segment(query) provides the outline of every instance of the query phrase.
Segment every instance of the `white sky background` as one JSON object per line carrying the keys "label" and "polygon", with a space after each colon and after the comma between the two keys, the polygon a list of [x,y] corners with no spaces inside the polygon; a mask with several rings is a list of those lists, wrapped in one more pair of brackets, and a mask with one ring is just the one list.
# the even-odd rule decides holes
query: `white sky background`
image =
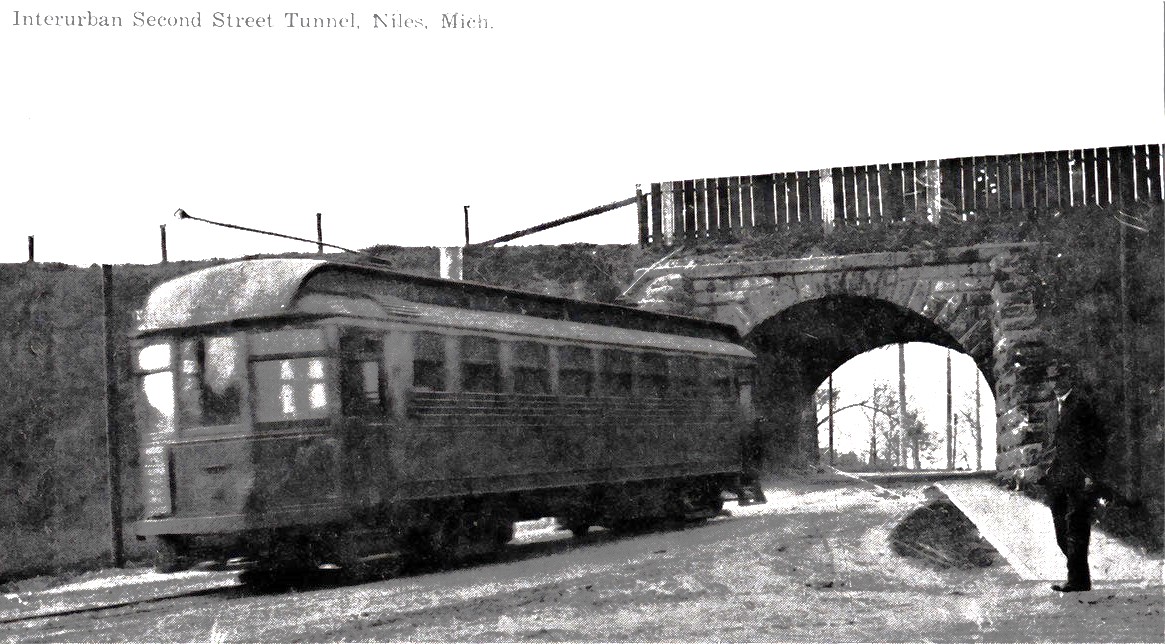
{"label": "white sky background", "polygon": [[[472,240],[480,241],[632,195],[637,183],[949,157],[1162,142],[1165,8],[1156,0],[1089,2],[987,0],[974,2],[862,1],[692,3],[595,1],[584,3],[500,2],[425,3],[198,1],[147,3],[104,0],[45,2],[4,0],[0,20],[0,59],[4,60],[0,141],[0,263],[27,259],[27,235],[36,235],[36,259],[73,264],[158,262],[158,225],[166,223],[171,260],[314,249],[306,245],[171,218],[179,206],[195,216],[315,238],[315,212],[324,212],[325,241],[343,246],[461,244],[463,204],[471,205]],[[227,10],[237,15],[298,13],[340,16],[355,11],[359,30],[212,29],[211,12]],[[633,207],[526,238],[525,243],[634,243],[637,232]],[[944,350],[908,360],[909,386],[932,426],[944,427]],[[128,26],[119,29],[15,27],[15,12],[120,14]],[[896,351],[845,366],[836,381],[847,392],[869,387],[871,375],[896,382]],[[202,11],[202,29],[133,28],[131,14],[147,6],[174,16]],[[372,11],[424,18],[431,28],[415,31],[372,29]],[[441,11],[485,15],[492,30],[440,30]]]}
{"label": "white sky background", "polygon": [[[375,3],[166,2],[5,2],[0,19],[0,54],[5,59],[0,210],[5,216],[0,262],[20,262],[27,258],[26,235],[36,235],[38,260],[80,264],[158,261],[158,224],[167,224],[171,260],[312,248],[302,245],[170,218],[178,207],[202,217],[314,238],[314,213],[324,212],[325,240],[343,246],[460,244],[462,205],[471,204],[472,238],[478,241],[630,196],[637,183],[932,158],[1162,141],[1162,4],[1158,2],[986,2],[526,3],[513,2]],[[211,29],[210,12],[226,9],[238,15],[356,13],[360,30]],[[635,242],[634,209],[629,208],[528,238],[527,243]],[[124,16],[127,26],[113,30],[13,26],[14,13],[88,11]],[[202,11],[201,30],[128,27],[133,11],[152,6],[174,15]],[[422,17],[432,28],[422,31],[371,29],[373,10]],[[441,9],[486,16],[492,30],[462,31],[439,29]]]}
{"label": "white sky background", "polygon": [[[875,382],[884,381],[890,385],[896,406],[898,387],[898,345],[887,345],[851,359],[834,372],[834,387],[840,390],[835,404],[834,433],[835,454],[853,452],[864,459],[868,459],[870,427],[867,409],[857,407],[842,410],[846,405],[870,399]],[[907,399],[910,407],[918,410],[925,427],[935,437],[936,447],[928,459],[923,455],[923,468],[942,468],[946,466],[945,445],[946,419],[946,348],[926,343],[907,343],[905,351]],[[964,409],[973,414],[976,378],[980,380],[980,418],[983,434],[983,468],[994,469],[996,410],[993,394],[971,356],[952,350],[951,357],[952,408],[956,416]],[[960,417],[956,435],[957,467],[975,468],[975,445],[970,425]],[[819,424],[819,445],[828,446],[828,423]],[[828,407],[819,410],[818,419],[824,421],[828,416]],[[879,436],[879,451],[884,440]],[[891,412],[897,418],[897,407]]]}

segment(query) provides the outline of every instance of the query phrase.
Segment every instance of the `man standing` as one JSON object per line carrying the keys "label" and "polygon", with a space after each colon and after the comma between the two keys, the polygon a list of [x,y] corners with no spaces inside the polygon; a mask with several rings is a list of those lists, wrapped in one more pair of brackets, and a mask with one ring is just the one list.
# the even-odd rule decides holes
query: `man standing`
{"label": "man standing", "polygon": [[1047,500],[1052,514],[1057,542],[1067,561],[1067,582],[1051,586],[1054,590],[1064,592],[1086,591],[1091,589],[1088,553],[1093,508],[1096,501],[1098,475],[1103,463],[1106,443],[1103,423],[1084,390],[1085,384],[1073,367],[1061,366],[1051,370],[1056,395],[1040,460],[1047,466],[1041,482],[1047,491]]}

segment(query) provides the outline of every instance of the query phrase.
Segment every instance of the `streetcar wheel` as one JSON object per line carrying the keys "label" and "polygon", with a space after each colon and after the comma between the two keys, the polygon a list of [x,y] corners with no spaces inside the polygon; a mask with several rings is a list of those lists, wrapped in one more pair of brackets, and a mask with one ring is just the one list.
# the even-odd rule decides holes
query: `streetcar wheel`
{"label": "streetcar wheel", "polygon": [[176,537],[161,536],[154,539],[154,567],[157,572],[167,574],[187,569],[191,565],[185,545]]}
{"label": "streetcar wheel", "polygon": [[713,484],[707,487],[704,492],[701,504],[715,515],[719,514],[723,510],[724,501],[722,497],[719,485]]}
{"label": "streetcar wheel", "polygon": [[513,522],[507,518],[499,518],[495,523],[493,529],[493,540],[495,545],[500,548],[511,541],[514,537],[515,533]]}

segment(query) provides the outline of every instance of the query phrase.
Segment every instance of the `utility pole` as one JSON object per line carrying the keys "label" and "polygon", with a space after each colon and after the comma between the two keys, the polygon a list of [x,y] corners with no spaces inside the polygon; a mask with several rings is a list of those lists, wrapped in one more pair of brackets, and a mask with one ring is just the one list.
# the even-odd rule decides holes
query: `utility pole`
{"label": "utility pole", "polygon": [[469,212],[470,205],[463,205],[464,219],[464,233],[465,245],[467,248],[470,244]]}
{"label": "utility pole", "polygon": [[957,460],[958,456],[957,452],[958,436],[958,430],[959,418],[957,414],[952,415],[952,449],[954,456],[952,460],[952,468],[957,467]]}
{"label": "utility pole", "polygon": [[117,375],[113,340],[114,334],[112,265],[102,264],[103,323],[105,364],[106,406],[107,476],[109,503],[111,554],[113,565],[119,568],[124,565],[122,526],[120,455],[120,434],[118,430],[116,412],[117,390]]}
{"label": "utility pole", "polygon": [[906,426],[906,396],[905,373],[906,368],[905,361],[905,343],[898,343],[899,357],[899,429],[901,436],[900,445],[901,461],[908,470],[908,462]]}
{"label": "utility pole", "polygon": [[1125,222],[1119,222],[1119,246],[1120,280],[1119,286],[1121,353],[1121,377],[1120,388],[1121,410],[1121,422],[1124,438],[1127,448],[1124,468],[1127,473],[1127,489],[1134,495],[1140,486],[1141,465],[1139,436],[1134,436],[1131,418],[1130,384],[1131,364],[1131,344],[1128,330],[1129,322],[1127,264],[1128,253]]}
{"label": "utility pole", "polygon": [[160,224],[160,229],[161,263],[168,263],[166,228],[166,224]]}
{"label": "utility pole", "polygon": [[828,380],[828,395],[829,417],[829,462],[830,466],[835,466],[834,430],[834,407],[835,403],[834,399],[833,378],[833,374],[831,373]]}
{"label": "utility pole", "polygon": [[35,262],[34,255],[34,236],[29,234],[28,238],[28,262],[31,263]]}
{"label": "utility pole", "polygon": [[954,441],[954,433],[952,424],[953,408],[951,380],[952,382],[951,365],[951,351],[949,347],[946,356],[946,422],[947,456],[947,470],[954,469],[955,450]]}

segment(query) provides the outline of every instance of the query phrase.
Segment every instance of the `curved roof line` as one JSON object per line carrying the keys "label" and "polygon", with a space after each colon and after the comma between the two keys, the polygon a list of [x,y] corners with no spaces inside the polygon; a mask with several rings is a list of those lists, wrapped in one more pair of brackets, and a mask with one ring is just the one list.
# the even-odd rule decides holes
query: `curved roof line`
{"label": "curved roof line", "polygon": [[310,274],[329,263],[324,260],[297,258],[274,258],[259,260],[241,260],[199,270],[162,283],[151,291],[138,319],[137,331],[141,333],[173,328],[220,323],[234,320],[270,317],[290,312],[300,288]]}

